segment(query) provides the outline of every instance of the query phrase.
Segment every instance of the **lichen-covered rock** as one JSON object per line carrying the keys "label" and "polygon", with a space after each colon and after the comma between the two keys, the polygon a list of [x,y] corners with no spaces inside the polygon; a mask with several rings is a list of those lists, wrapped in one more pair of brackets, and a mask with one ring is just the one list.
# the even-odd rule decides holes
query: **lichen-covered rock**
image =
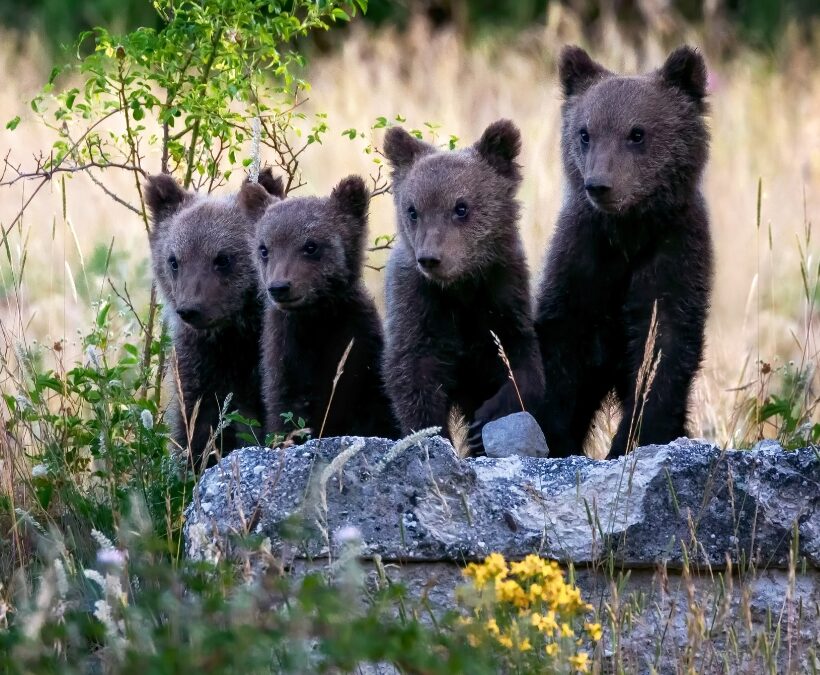
{"label": "lichen-covered rock", "polygon": [[313,537],[301,530],[297,542],[288,546],[289,556],[313,558],[327,554],[335,531],[350,525],[361,531],[364,558],[379,556],[385,561],[463,561],[479,559],[494,550],[514,559],[533,552],[559,561],[586,564],[611,558],[624,567],[683,566],[686,559],[694,566],[723,566],[727,562],[785,568],[796,533],[798,555],[809,567],[820,568],[820,460],[812,448],[790,452],[768,447],[750,451],[725,451],[704,442],[681,439],[668,445],[644,447],[617,461],[597,461],[579,457],[558,460],[522,457],[458,459],[450,443],[438,437],[421,440],[384,463],[393,441],[347,437],[320,440],[286,450],[250,448],[234,452],[202,476],[186,514],[185,535],[187,555],[198,558],[213,550],[227,555],[244,534],[269,537],[275,550],[283,549],[285,534],[294,519],[313,530]]}

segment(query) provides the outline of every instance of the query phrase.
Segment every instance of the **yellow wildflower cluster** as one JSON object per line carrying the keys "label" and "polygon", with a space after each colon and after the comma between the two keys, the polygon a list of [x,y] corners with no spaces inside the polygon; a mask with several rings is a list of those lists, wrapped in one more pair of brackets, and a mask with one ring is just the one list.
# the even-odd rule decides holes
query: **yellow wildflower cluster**
{"label": "yellow wildflower cluster", "polygon": [[470,617],[465,620],[473,630],[470,636],[471,645],[488,639],[512,653],[534,658],[563,669],[569,668],[575,672],[587,672],[590,666],[588,653],[577,649],[583,642],[580,634],[583,629],[590,641],[597,642],[603,636],[600,623],[586,622],[581,629],[583,615],[594,609],[583,600],[579,589],[566,581],[564,572],[556,562],[545,560],[536,555],[529,555],[521,561],[508,563],[501,554],[493,553],[481,563],[470,563],[464,571],[478,597]]}
{"label": "yellow wildflower cluster", "polygon": [[550,610],[573,613],[578,612],[591,611],[592,607],[583,601],[580,591],[577,587],[566,583],[563,572],[556,562],[544,560],[536,555],[528,555],[524,560],[508,564],[501,554],[493,553],[488,556],[482,564],[471,563],[464,570],[465,576],[472,579],[475,589],[482,590],[491,582],[494,586],[497,602],[510,602],[520,609],[526,609],[535,605],[546,604]]}
{"label": "yellow wildflower cluster", "polygon": [[474,586],[479,589],[483,589],[489,581],[498,582],[506,578],[509,573],[509,569],[505,559],[501,554],[493,553],[486,557],[483,564],[470,563],[464,570],[465,576],[472,578]]}

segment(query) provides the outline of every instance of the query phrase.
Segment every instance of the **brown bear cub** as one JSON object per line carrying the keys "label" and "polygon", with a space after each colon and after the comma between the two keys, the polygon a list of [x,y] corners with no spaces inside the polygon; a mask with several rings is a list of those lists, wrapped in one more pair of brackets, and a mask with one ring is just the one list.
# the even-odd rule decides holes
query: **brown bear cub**
{"label": "brown bear cub", "polygon": [[[267,296],[262,345],[263,394],[267,432],[281,433],[294,430],[284,416],[292,412],[293,420],[304,419],[313,436],[353,435],[394,437],[396,427],[383,386],[380,367],[383,345],[381,324],[374,302],[365,289],[362,278],[369,194],[362,179],[353,175],[341,181],[327,198],[305,197],[278,201],[257,185],[245,184],[239,197],[246,214],[256,222],[253,244],[261,287]],[[337,369],[352,339],[353,345],[344,364],[342,374],[333,390]]]}
{"label": "brown bear cub", "polygon": [[[563,93],[562,154],[566,179],[565,198],[547,258],[537,305],[536,323],[544,364],[546,396],[540,419],[553,457],[581,453],[595,412],[612,390],[620,401],[623,417],[612,444],[610,457],[619,457],[636,445],[668,442],[685,434],[689,390],[702,358],[712,276],[712,251],[707,210],[700,185],[708,154],[706,71],[702,57],[688,46],[675,50],[658,70],[643,76],[621,76],[607,71],[576,46],[563,50],[559,68]],[[657,333],[653,352],[644,357],[655,304]],[[657,360],[655,374],[639,375],[644,360],[650,374]]]}
{"label": "brown bear cub", "polygon": [[[185,190],[169,175],[157,175],[149,178],[145,187],[145,198],[153,223],[150,240],[154,277],[163,297],[171,328],[176,357],[176,370],[184,403],[184,417],[179,405],[176,382],[172,383],[174,401],[172,405],[172,438],[181,449],[190,447],[195,468],[199,471],[206,453],[210,465],[220,456],[244,444],[237,434],[250,429],[232,423],[220,430],[219,417],[228,395],[233,395],[226,410],[237,411],[242,417],[261,421],[263,413],[260,392],[259,362],[262,307],[258,291],[255,266],[247,244],[253,224],[238,204],[236,195],[220,197],[199,195]],[[284,197],[282,181],[266,169],[260,176],[260,184],[276,198]],[[208,445],[214,433],[214,446]]]}
{"label": "brown bear cub", "polygon": [[[489,126],[475,145],[454,152],[440,151],[396,127],[388,129],[383,150],[393,169],[393,189],[398,221],[398,239],[386,271],[387,316],[385,373],[388,390],[403,433],[437,425],[446,430],[451,409],[456,406],[470,424],[468,445],[472,453],[482,453],[481,429],[486,422],[511,413],[536,407],[544,388],[541,361],[532,319],[527,267],[518,230],[519,206],[515,196],[522,177],[516,161],[521,143],[518,128],[504,119]],[[512,382],[491,333],[496,333],[509,359],[516,383]]]}

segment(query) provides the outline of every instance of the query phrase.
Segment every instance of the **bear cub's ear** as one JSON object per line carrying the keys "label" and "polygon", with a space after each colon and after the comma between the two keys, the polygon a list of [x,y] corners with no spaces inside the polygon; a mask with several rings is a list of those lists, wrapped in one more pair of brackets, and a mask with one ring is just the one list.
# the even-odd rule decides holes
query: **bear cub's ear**
{"label": "bear cub's ear", "polygon": [[384,153],[388,160],[395,170],[400,171],[408,169],[420,156],[435,151],[432,147],[412,135],[400,127],[390,127],[386,133],[384,143]]}
{"label": "bear cub's ear", "polygon": [[278,199],[270,194],[268,190],[260,183],[245,182],[242,186],[239,195],[239,202],[240,206],[247,216],[253,220],[258,220],[265,212],[269,205]]}
{"label": "bear cub's ear", "polygon": [[479,140],[475,145],[475,149],[481,157],[501,175],[516,180],[520,179],[519,165],[515,161],[521,150],[521,136],[517,127],[509,120],[498,120],[487,127]]}
{"label": "bear cub's ear", "polygon": [[562,49],[559,59],[559,77],[565,97],[570,97],[584,92],[598,79],[602,76],[608,74],[607,70],[593,60],[582,48],[575,46],[567,46]]}
{"label": "bear cub's ear", "polygon": [[188,194],[171,175],[159,174],[148,177],[145,186],[145,202],[155,225],[161,222],[177,211],[180,206],[186,198]]}
{"label": "bear cub's ear", "polygon": [[705,61],[699,52],[690,46],[682,46],[673,51],[659,71],[662,79],[666,83],[679,89],[694,99],[698,103],[702,102],[706,95],[707,79],[707,71]]}
{"label": "bear cub's ear", "polygon": [[257,179],[258,184],[263,186],[268,193],[279,199],[285,199],[285,188],[283,178],[280,176],[274,177],[272,171],[271,167],[265,167],[259,172],[258,181]]}
{"label": "bear cub's ear", "polygon": [[334,188],[331,194],[331,199],[338,210],[357,219],[364,219],[367,213],[370,195],[364,181],[360,176],[352,175],[341,180],[339,184]]}

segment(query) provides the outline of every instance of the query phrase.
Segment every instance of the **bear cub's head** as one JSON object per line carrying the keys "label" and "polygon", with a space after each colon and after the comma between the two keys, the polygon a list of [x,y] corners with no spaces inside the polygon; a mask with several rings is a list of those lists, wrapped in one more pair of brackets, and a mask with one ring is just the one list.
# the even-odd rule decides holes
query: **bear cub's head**
{"label": "bear cub's head", "polygon": [[250,247],[255,251],[259,282],[276,308],[286,311],[315,307],[324,300],[334,300],[346,294],[361,278],[363,264],[369,193],[362,178],[351,175],[341,181],[326,198],[308,197],[290,198],[281,202],[257,185],[245,184],[240,194],[240,202],[244,211],[256,224]]}
{"label": "bear cub's head", "polygon": [[708,149],[708,132],[705,126],[707,73],[703,57],[691,47],[683,46],[671,53],[661,68],[643,76],[624,76],[612,73],[591,59],[585,51],[577,47],[564,47],[559,60],[559,74],[565,100],[563,108],[562,145],[565,170],[572,186],[583,193],[594,207],[608,213],[621,214],[637,207],[678,204],[698,183],[706,161]]}
{"label": "bear cub's head", "polygon": [[[247,244],[253,224],[239,205],[235,194],[227,196],[207,196],[183,189],[171,175],[156,175],[148,178],[145,188],[145,199],[153,223],[150,240],[154,276],[169,307],[180,319],[193,328],[203,330],[219,328],[235,321],[248,302],[257,296],[255,268]],[[282,178],[274,178],[268,168],[260,174],[261,189],[273,199],[284,198]]]}
{"label": "bear cub's head", "polygon": [[384,151],[393,169],[393,188],[400,237],[414,257],[418,270],[428,279],[446,285],[479,273],[508,247],[498,245],[515,230],[518,208],[515,195],[522,176],[516,160],[522,143],[518,129],[509,120],[500,120],[490,125],[474,145],[457,151],[442,151],[418,139],[399,127],[391,127],[385,136]]}

